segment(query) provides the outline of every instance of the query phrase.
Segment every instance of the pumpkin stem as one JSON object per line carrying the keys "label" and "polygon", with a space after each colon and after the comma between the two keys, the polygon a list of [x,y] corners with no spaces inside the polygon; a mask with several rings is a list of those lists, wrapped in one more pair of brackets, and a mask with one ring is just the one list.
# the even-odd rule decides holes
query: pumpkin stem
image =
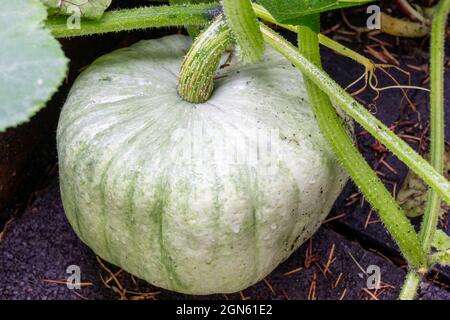
{"label": "pumpkin stem", "polygon": [[214,78],[220,63],[221,58],[223,53],[231,43],[231,32],[222,14],[206,29],[206,30],[197,37],[185,58],[181,67],[178,84],[178,92],[183,100],[193,103],[203,103],[207,101],[213,92],[214,86]]}

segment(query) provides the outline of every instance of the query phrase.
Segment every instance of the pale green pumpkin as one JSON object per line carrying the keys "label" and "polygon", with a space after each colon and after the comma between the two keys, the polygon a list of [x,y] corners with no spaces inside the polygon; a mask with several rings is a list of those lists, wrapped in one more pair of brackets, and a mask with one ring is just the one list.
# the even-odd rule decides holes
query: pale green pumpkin
{"label": "pale green pumpkin", "polygon": [[61,115],[58,131],[58,149],[63,203],[68,219],[80,238],[102,258],[159,287],[190,294],[228,293],[243,289],[261,280],[317,230],[348,179],[320,132],[310,107],[300,73],[276,52],[268,48],[264,60],[256,65],[241,66],[233,59],[230,66],[219,70],[215,91],[207,103],[196,105],[184,101],[177,95],[177,75],[183,58],[192,42],[185,36],[171,36],[156,40],[142,41],[132,46],[101,57],[79,76],[70,93]]}

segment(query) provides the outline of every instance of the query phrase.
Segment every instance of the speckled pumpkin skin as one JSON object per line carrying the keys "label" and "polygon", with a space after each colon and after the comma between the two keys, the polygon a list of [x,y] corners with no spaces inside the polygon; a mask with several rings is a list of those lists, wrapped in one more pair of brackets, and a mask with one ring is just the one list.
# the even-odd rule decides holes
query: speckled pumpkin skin
{"label": "speckled pumpkin skin", "polygon": [[268,48],[264,60],[256,65],[239,66],[234,59],[231,66],[220,70],[214,93],[207,103],[196,105],[185,102],[177,94],[177,74],[183,58],[192,43],[189,38],[177,35],[155,40],[144,41],[101,57],[79,76],[71,91],[62,111],[57,134],[62,198],[68,220],[80,238],[102,258],[159,287],[188,294],[230,293],[244,289],[265,277],[318,229],[348,178],[320,132],[309,104],[300,73],[272,49]]}

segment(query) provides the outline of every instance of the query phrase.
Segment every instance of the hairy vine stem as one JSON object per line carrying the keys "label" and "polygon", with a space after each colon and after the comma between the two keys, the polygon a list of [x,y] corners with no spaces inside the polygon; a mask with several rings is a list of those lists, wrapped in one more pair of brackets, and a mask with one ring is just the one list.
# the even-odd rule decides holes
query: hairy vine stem
{"label": "hairy vine stem", "polygon": [[[371,60],[367,58],[355,51],[324,35],[318,32],[319,43],[346,57],[351,59],[362,65],[367,70],[371,72],[375,71],[375,64]],[[298,33],[298,27],[293,25],[279,23],[265,8],[260,5],[254,3],[253,8],[257,17],[263,20],[274,24],[295,33]]]}
{"label": "hairy vine stem", "polygon": [[257,19],[250,0],[223,0],[224,13],[227,19],[228,26],[231,28],[233,36],[238,44],[240,58],[243,63],[254,63],[263,58],[265,45],[259,26]]}
{"label": "hairy vine stem", "polygon": [[395,36],[411,38],[417,38],[423,37],[429,34],[430,30],[428,26],[423,23],[419,23],[401,19],[393,17],[385,13],[381,13],[381,32]]}
{"label": "hairy vine stem", "polygon": [[[394,88],[401,89],[408,103],[414,108],[414,106],[408,97],[404,89],[408,89],[427,90],[421,87],[406,85],[402,85],[398,84],[394,86],[390,86],[382,88],[378,88],[378,79],[375,72],[379,69],[397,83],[396,79],[391,76],[385,69],[389,68],[393,68],[407,75],[402,69],[394,65],[384,64],[376,64],[372,61],[364,56],[332,39],[323,34],[318,33],[319,43],[348,58],[351,59],[360,64],[365,68],[364,73],[346,88],[347,89],[351,87],[361,80],[365,79],[365,85],[360,89],[357,92],[364,90],[368,86],[379,94],[381,91]],[[257,17],[263,20],[274,24],[295,33],[298,33],[298,28],[293,25],[279,23],[265,8],[257,4],[252,4]]]}
{"label": "hairy vine stem", "polygon": [[[445,51],[444,47],[447,18],[450,11],[450,0],[441,0],[438,5],[432,21],[431,45],[430,54],[431,58],[430,67],[430,85],[431,89],[430,100],[430,158],[431,164],[438,172],[442,173],[444,169],[445,137],[444,128],[444,73]],[[428,193],[426,206],[420,233],[420,239],[422,243],[422,248],[427,255],[431,253],[431,244],[437,228],[441,203],[441,198],[435,190],[430,189]],[[400,299],[413,299],[417,291],[421,278],[420,276],[415,276],[412,270],[408,276],[401,293]],[[417,277],[420,277],[418,282]]]}
{"label": "hairy vine stem", "polygon": [[[444,54],[445,31],[448,14],[450,10],[450,0],[445,0],[440,2],[432,22],[431,46],[430,53],[431,60],[430,65],[430,86],[431,90],[430,99],[430,161],[432,165],[439,173],[443,173],[444,169],[445,138],[444,125],[444,74],[445,52]],[[420,234],[424,250],[429,252],[436,228],[438,222],[441,200],[438,194],[431,189],[428,193],[427,207],[425,211],[423,225],[422,223]]]}
{"label": "hairy vine stem", "polygon": [[[413,227],[394,199],[354,145],[328,96],[313,81],[308,78],[308,74],[304,72],[305,83],[315,115],[321,130],[338,158],[352,178],[359,187],[368,201],[377,211],[381,219],[401,250],[410,265],[417,267],[422,265],[425,261],[425,256],[421,249],[419,240]],[[317,68],[321,68],[319,44],[317,35],[320,30],[320,15],[314,15],[302,18],[302,24],[299,28],[298,33],[300,53],[310,60]]]}
{"label": "hairy vine stem", "polygon": [[228,27],[226,22],[221,14],[202,34],[198,36],[184,60],[180,70],[178,86],[178,93],[184,100],[194,103],[202,103],[207,101],[213,92],[214,86],[214,77],[218,68],[223,53],[231,43],[231,31]]}
{"label": "hairy vine stem", "polygon": [[200,26],[207,25],[211,20],[221,12],[221,6],[217,3],[207,3],[204,4],[146,7],[105,12],[102,18],[98,20],[88,20],[82,19],[79,28],[69,28],[67,17],[58,16],[49,18],[46,23],[46,26],[56,38],[64,38],[78,36],[83,36],[111,32],[115,32],[158,27],[183,26],[183,25]]}
{"label": "hairy vine stem", "polygon": [[[191,25],[185,25],[185,27],[190,37],[194,39],[199,34],[201,30],[201,26]],[[193,0],[168,0],[169,5],[173,6],[178,5],[195,4],[199,3],[199,1]]]}
{"label": "hairy vine stem", "polygon": [[399,298],[401,300],[413,300],[417,293],[418,288],[423,277],[416,272],[414,271],[409,271],[405,279],[405,281],[402,287]]}

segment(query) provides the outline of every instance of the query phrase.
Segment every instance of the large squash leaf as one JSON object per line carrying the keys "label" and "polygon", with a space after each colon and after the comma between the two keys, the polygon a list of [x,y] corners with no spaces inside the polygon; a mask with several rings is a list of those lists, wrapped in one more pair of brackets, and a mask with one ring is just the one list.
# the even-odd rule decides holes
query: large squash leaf
{"label": "large squash leaf", "polygon": [[436,230],[436,232],[434,236],[432,246],[437,250],[439,250],[434,254],[432,255],[432,259],[436,262],[444,266],[450,266],[450,238],[444,231],[440,230]]}
{"label": "large squash leaf", "polygon": [[[424,181],[414,173],[411,170],[406,177],[397,195],[397,199],[408,217],[412,218],[421,216],[424,212],[427,198],[428,187]],[[450,177],[450,152],[446,152],[444,159],[444,175],[448,180]],[[442,217],[450,208],[443,200],[441,204],[440,214]]]}
{"label": "large squash leaf", "polygon": [[74,14],[73,8],[76,7],[79,11],[82,17],[97,19],[101,17],[106,9],[110,6],[112,0],[40,0],[50,9],[50,13],[55,14],[70,15]]}
{"label": "large squash leaf", "polygon": [[43,28],[43,22],[46,18],[47,12],[45,6],[38,0],[0,0],[2,10],[0,16],[0,131],[24,122],[42,108],[55,91],[65,76],[67,61],[59,44],[51,35],[49,31]]}
{"label": "large squash leaf", "polygon": [[441,230],[437,230],[434,236],[432,246],[438,250],[442,251],[449,250],[450,248],[450,238],[445,232]]}
{"label": "large squash leaf", "polygon": [[278,22],[295,25],[299,24],[299,19],[303,16],[336,9],[367,4],[375,0],[258,0],[274,17]]}

